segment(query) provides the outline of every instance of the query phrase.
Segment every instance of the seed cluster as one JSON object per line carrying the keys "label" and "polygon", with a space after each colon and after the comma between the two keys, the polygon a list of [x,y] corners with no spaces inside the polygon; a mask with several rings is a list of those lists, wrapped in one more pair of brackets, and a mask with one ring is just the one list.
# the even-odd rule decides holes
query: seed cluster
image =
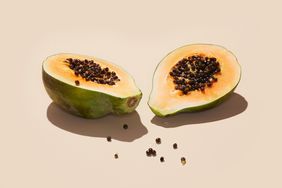
{"label": "seed cluster", "polygon": [[81,76],[83,78],[87,81],[90,81],[95,82],[100,84],[115,85],[116,83],[117,82],[121,80],[119,78],[114,71],[110,71],[108,67],[103,68],[92,60],[86,60],[88,59],[83,60],[70,58],[68,58],[64,61],[67,63],[68,63],[69,68],[73,70],[75,75],[77,76]]}
{"label": "seed cluster", "polygon": [[172,76],[175,87],[176,90],[180,90],[185,95],[193,91],[197,90],[204,91],[206,87],[210,87],[214,84],[212,83],[217,82],[216,74],[217,75],[221,72],[220,65],[216,58],[214,57],[206,57],[202,55],[195,55],[191,56],[187,57],[189,58],[184,58],[178,62],[175,66],[173,66],[170,72],[170,76]]}
{"label": "seed cluster", "polygon": [[150,148],[146,151],[146,155],[150,157],[150,156],[154,156],[155,157],[157,155],[156,150],[155,150],[151,148]]}

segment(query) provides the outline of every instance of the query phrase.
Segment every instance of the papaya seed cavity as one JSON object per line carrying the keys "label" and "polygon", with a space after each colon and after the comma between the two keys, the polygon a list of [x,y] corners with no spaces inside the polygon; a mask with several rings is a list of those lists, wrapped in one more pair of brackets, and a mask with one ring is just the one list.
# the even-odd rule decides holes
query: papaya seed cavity
{"label": "papaya seed cavity", "polygon": [[68,58],[64,61],[68,64],[69,68],[73,70],[75,75],[77,76],[81,76],[83,78],[87,81],[91,81],[100,84],[114,85],[120,80],[116,73],[114,71],[110,71],[108,67],[103,68],[97,63],[96,63],[92,60],[86,60],[88,59],[83,60],[70,58]]}
{"label": "papaya seed cavity", "polygon": [[177,62],[177,64],[173,66],[169,74],[173,78],[173,82],[175,85],[175,90],[180,90],[184,95],[188,94],[193,91],[198,90],[204,92],[204,90],[208,87],[212,87],[213,83],[217,81],[219,79],[216,77],[221,71],[220,64],[216,58],[214,57],[207,57],[203,55],[194,55],[186,58],[184,58]]}

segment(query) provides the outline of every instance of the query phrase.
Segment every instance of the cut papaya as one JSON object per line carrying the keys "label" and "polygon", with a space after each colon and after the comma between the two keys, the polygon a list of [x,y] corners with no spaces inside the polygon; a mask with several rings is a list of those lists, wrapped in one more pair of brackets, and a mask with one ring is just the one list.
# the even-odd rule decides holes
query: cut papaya
{"label": "cut papaya", "polygon": [[212,107],[224,101],[234,90],[240,81],[241,75],[241,68],[235,56],[229,51],[223,47],[217,45],[207,44],[194,44],[181,47],[171,52],[160,62],[155,71],[153,79],[153,86],[148,103],[152,111],[158,116],[165,116],[175,114],[181,112],[190,112],[202,110]]}
{"label": "cut papaya", "polygon": [[58,54],[48,57],[43,63],[42,69],[44,86],[51,99],[63,109],[73,114],[86,118],[96,118],[104,116],[111,113],[116,114],[123,114],[133,112],[141,100],[142,94],[136,85],[132,77],[120,67],[109,62],[95,57],[82,55],[70,54]]}

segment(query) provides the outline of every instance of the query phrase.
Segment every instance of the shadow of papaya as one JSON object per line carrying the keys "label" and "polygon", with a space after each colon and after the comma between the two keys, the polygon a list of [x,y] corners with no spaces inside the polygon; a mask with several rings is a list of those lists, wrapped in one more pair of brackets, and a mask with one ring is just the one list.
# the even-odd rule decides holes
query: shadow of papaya
{"label": "shadow of papaya", "polygon": [[205,110],[205,111],[189,113],[182,113],[166,117],[160,117],[154,116],[151,121],[153,124],[167,128],[179,127],[180,126],[193,124],[197,124],[211,122],[226,119],[237,115],[243,112],[247,109],[248,105],[248,103],[244,97],[239,94],[235,93],[233,93],[228,99],[219,105],[211,109]]}
{"label": "shadow of papaya", "polygon": [[[58,106],[54,103],[52,103],[48,106],[47,113],[47,117],[50,122],[57,127],[64,130],[75,134],[92,137],[106,137],[110,136],[114,139],[121,141],[127,142],[131,142],[143,136],[148,133],[147,129],[142,123],[140,119],[139,115],[136,111],[132,113],[124,115],[119,116],[115,115],[109,115],[102,118],[96,119],[86,119],[75,116],[68,113],[63,110]],[[123,124],[128,124],[128,129],[123,129]]]}

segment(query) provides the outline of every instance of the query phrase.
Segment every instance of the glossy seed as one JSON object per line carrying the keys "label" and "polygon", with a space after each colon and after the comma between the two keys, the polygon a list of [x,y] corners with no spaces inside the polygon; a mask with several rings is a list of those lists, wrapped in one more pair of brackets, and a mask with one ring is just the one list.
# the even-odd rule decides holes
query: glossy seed
{"label": "glossy seed", "polygon": [[186,161],[185,157],[181,157],[181,161],[182,165],[185,165],[186,163]]}
{"label": "glossy seed", "polygon": [[112,139],[109,135],[107,138],[108,143],[109,142],[113,141],[112,140]]}
{"label": "glossy seed", "polygon": [[161,138],[156,138],[156,140],[155,140],[157,144],[161,144]]}
{"label": "glossy seed", "polygon": [[126,124],[124,124],[123,127],[123,129],[128,129],[128,125]]}
{"label": "glossy seed", "polygon": [[166,161],[164,159],[164,157],[160,157],[160,161],[162,162]]}
{"label": "glossy seed", "polygon": [[117,153],[115,155],[114,153],[114,158],[117,159],[119,158],[117,157],[119,157]]}
{"label": "glossy seed", "polygon": [[157,154],[155,150],[153,150],[152,155],[155,157]]}
{"label": "glossy seed", "polygon": [[177,149],[178,147],[177,143],[174,143],[173,146],[174,149]]}
{"label": "glossy seed", "polygon": [[81,83],[77,80],[75,80],[76,87],[77,86],[81,85],[79,84]]}

